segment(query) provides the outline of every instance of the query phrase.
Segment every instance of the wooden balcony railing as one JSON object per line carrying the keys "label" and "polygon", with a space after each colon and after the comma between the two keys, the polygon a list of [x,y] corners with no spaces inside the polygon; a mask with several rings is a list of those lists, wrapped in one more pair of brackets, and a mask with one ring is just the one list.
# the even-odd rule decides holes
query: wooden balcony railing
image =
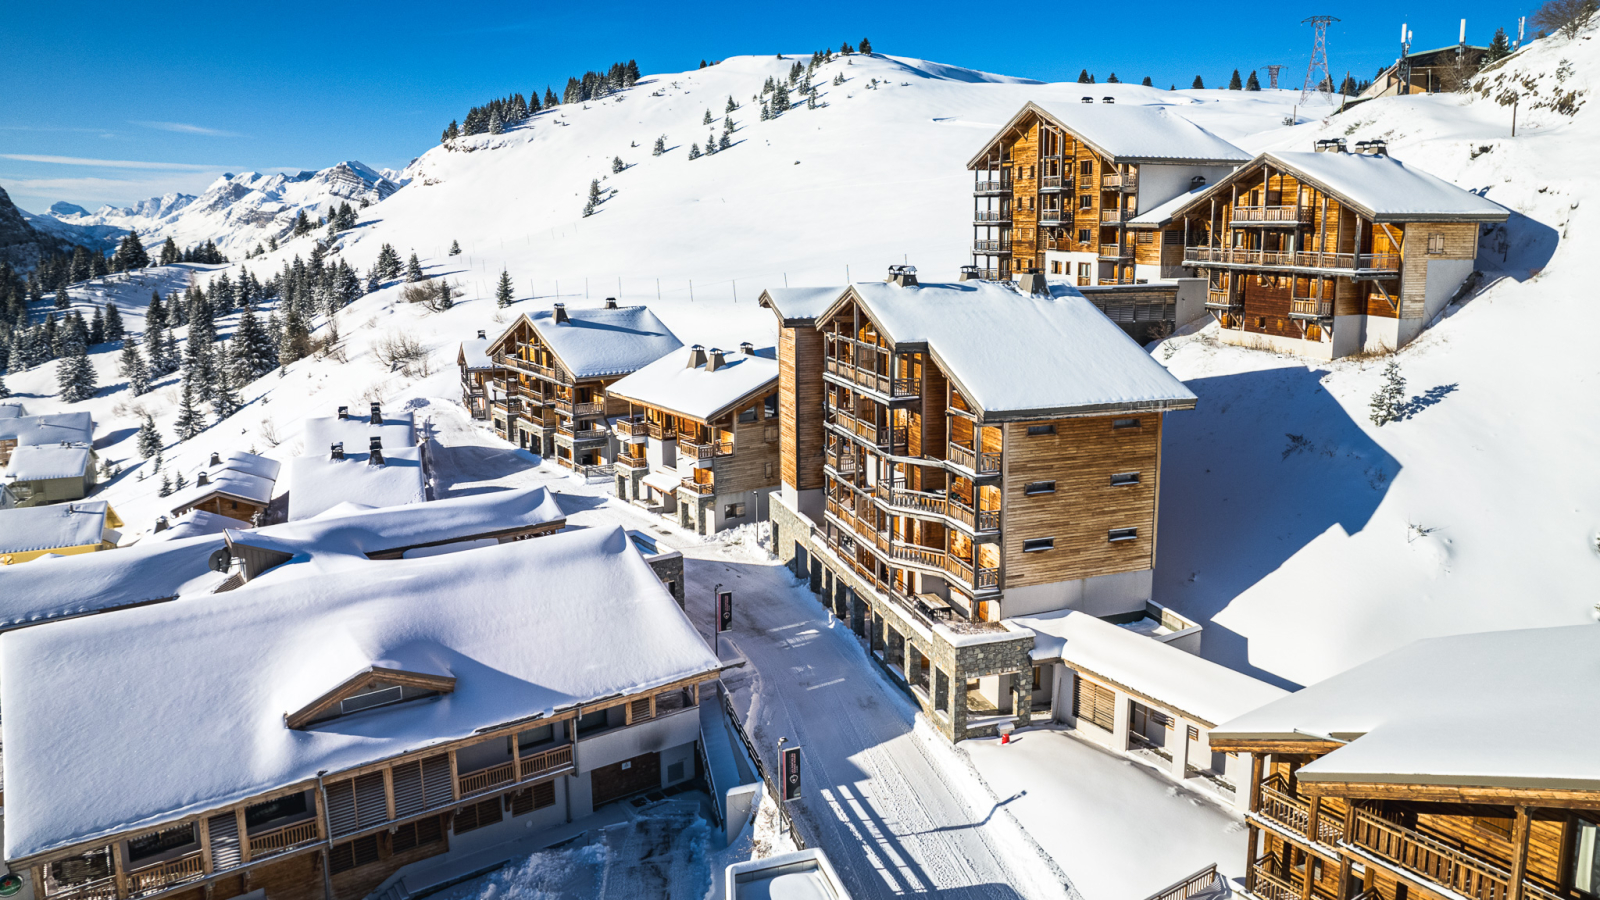
{"label": "wooden balcony railing", "polygon": [[1113,243],[1100,243],[1098,255],[1100,259],[1123,259],[1130,258],[1133,253],[1133,249],[1131,245],[1121,245]]}
{"label": "wooden balcony railing", "polygon": [[977,277],[981,280],[996,281],[1001,279],[1001,274],[999,269],[995,268],[976,268]]}
{"label": "wooden balcony railing", "polygon": [[1289,881],[1273,873],[1268,864],[1264,862],[1257,864],[1250,874],[1248,890],[1262,900],[1300,900],[1300,889]]}
{"label": "wooden balcony railing", "polygon": [[874,487],[874,494],[888,505],[894,508],[917,512],[945,515],[947,511],[947,503],[945,497],[941,494],[922,492],[906,489],[902,481],[879,481]]}
{"label": "wooden balcony railing", "polygon": [[715,494],[715,485],[711,482],[697,482],[689,478],[684,478],[682,481],[682,487],[699,496],[710,496]]}
{"label": "wooden balcony railing", "polygon": [[[1393,823],[1368,810],[1357,807],[1355,811],[1351,843],[1408,871],[1458,894],[1476,900],[1506,900],[1510,883],[1510,874],[1498,865],[1455,848],[1431,837]],[[1524,878],[1522,896],[1546,900],[1558,900],[1558,895]]]}
{"label": "wooden balcony railing", "polygon": [[856,468],[855,457],[853,453],[834,450],[828,450],[826,456],[827,465],[841,475],[846,476],[854,475]]}
{"label": "wooden balcony railing", "polygon": [[300,845],[316,841],[318,837],[316,819],[309,819],[248,836],[249,859],[254,860],[286,851]]}
{"label": "wooden balcony railing", "polygon": [[1242,307],[1242,298],[1232,298],[1228,290],[1208,290],[1206,307],[1210,308],[1227,310]]}
{"label": "wooden balcony railing", "polygon": [[515,762],[509,761],[492,767],[460,775],[458,779],[459,796],[464,797],[485,791],[495,787],[516,781]]}
{"label": "wooden balcony railing", "polygon": [[130,897],[142,897],[202,877],[204,873],[202,851],[195,852],[150,866],[133,870],[127,873],[128,892]]}
{"label": "wooden balcony railing", "polygon": [[613,426],[617,435],[625,439],[634,438],[643,439],[647,433],[647,423],[643,416],[634,416],[632,417],[620,417],[614,422]]}
{"label": "wooden balcony railing", "polygon": [[571,410],[574,417],[591,417],[604,415],[605,411],[605,402],[580,402],[572,405]]}
{"label": "wooden balcony railing", "polygon": [[999,239],[997,240],[980,240],[974,241],[973,252],[983,254],[1007,254],[1011,252],[1011,241],[1007,239]]}
{"label": "wooden balcony railing", "polygon": [[893,559],[910,562],[934,568],[943,569],[946,555],[942,550],[897,542],[890,542],[890,554]]}
{"label": "wooden balcony railing", "polygon": [[1113,173],[1102,175],[1101,186],[1103,190],[1117,190],[1127,192],[1137,191],[1138,179],[1136,174],[1129,174]]}
{"label": "wooden balcony railing", "polygon": [[694,460],[706,460],[717,456],[730,455],[733,451],[733,441],[717,441],[700,443],[680,436],[678,440],[678,452]]}
{"label": "wooden balcony railing", "polygon": [[494,360],[497,365],[514,370],[542,376],[560,382],[570,382],[571,379],[561,367],[542,365],[528,361],[517,356],[499,353],[494,356]]}
{"label": "wooden balcony railing", "polygon": [[50,900],[117,900],[117,886],[114,878],[106,878],[70,886],[54,886],[47,878],[42,895]]}
{"label": "wooden balcony railing", "polygon": [[1215,264],[1291,268],[1330,269],[1387,272],[1398,272],[1401,261],[1400,255],[1395,253],[1363,254],[1304,251],[1268,251],[1246,248],[1219,248],[1202,246],[1185,248],[1185,264]]}
{"label": "wooden balcony railing", "polygon": [[647,426],[646,430],[649,437],[659,440],[670,440],[676,437],[676,427],[675,423],[664,423],[650,422]]}
{"label": "wooden balcony railing", "polygon": [[1006,193],[1010,191],[1010,183],[996,180],[990,180],[986,181],[976,181],[974,187],[974,195],[986,195]]}
{"label": "wooden balcony railing", "polygon": [[644,457],[635,457],[624,454],[618,454],[614,461],[614,466],[620,469],[631,470],[643,470],[649,468],[648,460]]}
{"label": "wooden balcony railing", "polygon": [[1299,207],[1292,205],[1278,205],[1274,206],[1234,206],[1230,221],[1234,224],[1267,224],[1278,223],[1293,224],[1310,223],[1313,219],[1313,209],[1309,207]]}
{"label": "wooden balcony railing", "polygon": [[1332,317],[1333,313],[1333,304],[1331,300],[1291,298],[1290,316],[1322,318]]}
{"label": "wooden balcony railing", "polygon": [[971,448],[952,442],[948,446],[948,459],[954,463],[979,474],[994,474],[1000,471],[1002,453],[977,453]]}
{"label": "wooden balcony railing", "polygon": [[975,568],[971,562],[953,554],[945,554],[944,559],[944,569],[955,575],[977,590],[998,588],[998,568],[989,567]]}
{"label": "wooden balcony railing", "polygon": [[1010,212],[1006,212],[990,210],[977,210],[974,215],[974,222],[978,224],[986,224],[1008,222],[1011,220]]}
{"label": "wooden balcony railing", "polygon": [[[1044,209],[1039,211],[1039,222],[1042,224],[1060,224],[1062,220],[1063,211],[1059,209]],[[1071,221],[1071,214],[1067,212],[1068,221]]]}
{"label": "wooden balcony railing", "polygon": [[1102,208],[1099,221],[1103,224],[1116,224],[1125,221],[1134,217],[1134,212],[1111,208]]}
{"label": "wooden balcony railing", "polygon": [[[1263,781],[1260,790],[1260,804],[1258,814],[1283,826],[1296,835],[1308,837],[1310,801],[1293,795],[1282,789],[1282,780]],[[1340,840],[1341,824],[1324,815],[1319,815],[1317,841],[1332,846]]]}
{"label": "wooden balcony railing", "polygon": [[1186,900],[1190,897],[1217,885],[1220,879],[1216,864],[1212,864],[1150,896],[1145,900]]}
{"label": "wooden balcony railing", "polygon": [[1044,191],[1067,190],[1071,190],[1073,186],[1073,179],[1069,176],[1043,176],[1040,180],[1040,190]]}
{"label": "wooden balcony railing", "polygon": [[525,779],[557,771],[573,764],[573,748],[570,743],[519,758],[520,779]]}

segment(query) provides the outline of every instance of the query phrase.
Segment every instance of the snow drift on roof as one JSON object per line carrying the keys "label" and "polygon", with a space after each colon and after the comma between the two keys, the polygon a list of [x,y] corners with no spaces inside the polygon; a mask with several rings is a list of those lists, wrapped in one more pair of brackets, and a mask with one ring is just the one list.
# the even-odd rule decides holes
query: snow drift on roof
{"label": "snow drift on roof", "polygon": [[897,343],[925,342],[971,401],[988,415],[1192,406],[1196,396],[1071,286],[1051,284],[1052,296],[1026,295],[1003,283],[976,281],[903,287],[882,281],[852,285],[882,329]]}
{"label": "snow drift on roof", "polygon": [[19,446],[58,444],[62,442],[90,444],[93,439],[93,419],[89,412],[70,412],[9,418],[0,417],[0,440],[16,440]]}
{"label": "snow drift on roof", "polygon": [[225,545],[220,535],[170,540],[142,541],[134,546],[49,560],[43,566],[38,559],[25,565],[0,567],[0,630],[54,619],[75,616],[176,597],[181,594],[207,592],[225,577],[207,568],[210,555]]}
{"label": "snow drift on roof", "polygon": [[767,386],[776,387],[779,365],[774,359],[737,352],[725,353],[726,364],[710,372],[703,364],[692,369],[687,366],[691,348],[680,348],[614,383],[607,390],[607,394],[625,398],[641,404],[663,408],[680,415],[704,421],[713,419],[738,400]]}
{"label": "snow drift on roof", "polygon": [[1080,667],[1212,725],[1285,696],[1285,690],[1082,612],[1068,610],[1035,616],[1015,617],[1009,621],[1035,631],[1033,658],[1042,660],[1059,658],[1073,666]]}
{"label": "snow drift on roof", "polygon": [[221,494],[265,506],[271,500],[275,482],[271,479],[261,477],[243,472],[226,469],[218,469],[207,473],[208,484],[194,484],[168,497],[169,509],[175,513],[199,503],[211,496]]}
{"label": "snow drift on roof", "polygon": [[1298,770],[1302,780],[1600,789],[1600,723],[1593,714],[1595,685],[1600,682],[1600,625],[1582,625],[1459,635],[1418,641],[1224,723],[1212,735],[1246,739],[1313,740],[1322,735],[1351,742]]}
{"label": "snow drift on roof", "polygon": [[[620,528],[593,529],[423,559],[379,562],[313,579],[251,583],[229,594],[226,602],[177,602],[7,633],[0,640],[0,704],[6,712],[6,858],[12,859],[222,806],[272,789],[476,734],[480,730],[619,694],[640,692],[717,670],[720,664]],[[289,730],[283,718],[377,660],[432,660],[458,679],[452,694],[340,718],[334,727]],[[61,747],[87,747],[95,753],[61,753]]]}
{"label": "snow drift on roof", "polygon": [[470,370],[490,369],[495,367],[487,352],[492,341],[485,338],[475,338],[461,342],[460,358],[464,360],[466,367]]}
{"label": "snow drift on roof", "polygon": [[[310,518],[342,502],[349,501],[373,507],[388,507],[421,502],[425,499],[425,476],[422,469],[420,449],[412,445],[390,450],[386,440],[383,451],[384,465],[372,465],[366,452],[347,453],[344,459],[334,459],[328,455],[299,457],[289,460],[285,468],[283,481],[289,504],[288,519],[294,521]],[[352,445],[346,442],[347,452]]]}
{"label": "snow drift on roof", "polygon": [[382,425],[371,425],[368,409],[351,407],[349,417],[343,420],[335,416],[306,418],[304,422],[304,447],[307,453],[326,454],[333,443],[342,443],[347,454],[367,454],[372,436],[380,438],[385,452],[415,446],[414,416],[409,411],[397,414],[382,413]]}
{"label": "snow drift on roof", "polygon": [[646,306],[611,308],[567,309],[568,322],[556,323],[552,309],[528,314],[528,320],[575,378],[587,378],[630,373],[682,346],[681,341]]}
{"label": "snow drift on roof", "polygon": [[11,419],[23,417],[27,415],[25,407],[20,403],[8,403],[0,403],[0,419]]}
{"label": "snow drift on roof", "polygon": [[142,539],[141,546],[145,543],[169,541],[211,535],[220,535],[227,529],[238,529],[252,527],[249,522],[200,509],[193,509],[171,523],[167,529],[148,536]]}
{"label": "snow drift on roof", "polygon": [[796,322],[814,320],[829,308],[846,289],[842,286],[830,287],[769,288],[765,292],[768,302],[786,322]]}
{"label": "snow drift on roof", "polygon": [[1117,161],[1162,161],[1244,163],[1250,159],[1250,154],[1165,107],[1134,105],[1089,104],[1060,101],[1035,101],[1029,104]]}
{"label": "snow drift on roof", "polygon": [[70,503],[26,508],[0,509],[0,554],[80,546],[99,543],[106,527],[108,504],[104,501],[77,501]]}
{"label": "snow drift on roof", "polygon": [[221,457],[219,465],[207,465],[207,473],[225,470],[237,471],[274,481],[278,477],[281,467],[280,462],[263,456],[242,451],[235,451]]}
{"label": "snow drift on roof", "polygon": [[1468,219],[1476,221],[1505,221],[1510,213],[1502,206],[1387,155],[1276,151],[1263,155],[1277,165],[1301,174],[1332,192],[1364,208],[1365,212],[1380,221],[1439,218]]}
{"label": "snow drift on roof", "polygon": [[13,451],[4,475],[9,479],[25,482],[67,478],[83,478],[90,465],[90,450],[87,446],[23,445]]}

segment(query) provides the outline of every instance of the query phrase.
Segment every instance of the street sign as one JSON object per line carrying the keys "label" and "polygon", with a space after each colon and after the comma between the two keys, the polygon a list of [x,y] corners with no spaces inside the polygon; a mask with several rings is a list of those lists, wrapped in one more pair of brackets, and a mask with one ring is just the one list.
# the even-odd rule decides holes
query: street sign
{"label": "street sign", "polygon": [[733,593],[729,591],[722,591],[717,593],[717,633],[731,631],[733,622]]}
{"label": "street sign", "polygon": [[800,750],[799,746],[785,747],[781,748],[782,777],[783,779],[781,787],[783,801],[800,799],[802,795],[802,776]]}

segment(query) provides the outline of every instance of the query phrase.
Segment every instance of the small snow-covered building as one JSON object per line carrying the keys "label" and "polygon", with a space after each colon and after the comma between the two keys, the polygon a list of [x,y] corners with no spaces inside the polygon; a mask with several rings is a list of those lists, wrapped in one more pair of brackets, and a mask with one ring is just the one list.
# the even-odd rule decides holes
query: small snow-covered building
{"label": "small snow-covered building", "polygon": [[1507,208],[1388,155],[1383,141],[1362,141],[1351,154],[1343,138],[1319,141],[1314,151],[1265,152],[1206,189],[1142,225],[1176,235],[1184,248],[1184,263],[1207,280],[1206,308],[1220,325],[1219,337],[1226,342],[1324,359],[1398,349],[1417,337],[1443,310],[1475,272],[1481,230],[1509,218]]}
{"label": "small snow-covered building", "polygon": [[408,411],[397,414],[383,412],[380,403],[372,402],[364,415],[346,406],[338,407],[335,416],[307,417],[303,423],[305,452],[313,454],[325,452],[336,443],[352,454],[364,453],[376,445],[388,453],[417,445],[414,415]]}
{"label": "small snow-covered building", "polygon": [[[23,446],[58,446],[64,444],[92,447],[94,427],[92,416],[89,412],[68,412],[33,416],[23,415],[0,416],[0,467],[7,465],[13,450]],[[3,409],[26,411],[21,405],[9,405]]]}
{"label": "small snow-covered building", "polygon": [[12,450],[3,471],[4,484],[18,507],[37,506],[85,498],[96,485],[95,453],[87,443],[64,443],[52,445],[21,445]]}
{"label": "small snow-covered building", "polygon": [[1418,641],[1222,723],[1211,732],[1211,748],[1253,754],[1246,852],[1246,888],[1253,897],[1408,897],[1417,900],[1552,900],[1600,895],[1600,726],[1594,713],[1600,626],[1582,625],[1455,635]]}
{"label": "small snow-covered building", "polygon": [[681,341],[645,306],[621,307],[610,297],[601,308],[571,308],[556,302],[551,310],[523,314],[490,343],[486,351],[502,369],[490,387],[491,418],[496,434],[538,455],[553,458],[564,467],[577,468],[600,465],[609,454],[611,435],[605,419],[628,411],[620,400],[614,406],[605,399],[610,384],[682,346]]}
{"label": "small snow-covered building", "polygon": [[489,354],[490,341],[483,330],[479,330],[475,339],[462,341],[458,353],[458,366],[461,378],[462,402],[473,419],[489,419],[489,404],[488,400],[491,384],[497,380],[503,381],[504,375]]}
{"label": "small snow-covered building", "polygon": [[264,477],[241,469],[217,467],[200,471],[191,485],[167,498],[171,515],[180,516],[192,510],[202,510],[241,521],[247,525],[257,521],[257,516],[264,513],[272,500],[276,478]]}
{"label": "small snow-covered building", "polygon": [[384,448],[348,453],[336,442],[330,452],[293,458],[285,463],[282,485],[287,505],[287,522],[312,518],[345,503],[367,508],[398,506],[425,502],[427,478],[423,468],[421,447],[404,446],[391,450]]}
{"label": "small snow-covered building", "polygon": [[57,505],[26,508],[0,509],[0,566],[26,562],[47,554],[66,556],[115,548],[120,537],[118,530],[124,524],[106,501],[82,501]]}
{"label": "small snow-covered building", "polygon": [[695,778],[702,691],[721,671],[719,662],[620,528],[596,529],[420,559],[347,564],[251,581],[220,602],[169,603],[0,635],[0,694],[6,714],[5,858],[14,872],[27,873],[37,898],[261,897],[266,900],[365,896],[409,864],[448,853],[463,860],[587,815],[608,804]]}
{"label": "small snow-covered building", "polygon": [[611,420],[620,445],[613,459],[618,497],[675,517],[681,526],[706,534],[767,518],[768,495],[778,484],[778,360],[758,353],[752,344],[744,343],[736,354],[698,345],[673,351],[609,386],[607,400],[627,403],[626,413]]}

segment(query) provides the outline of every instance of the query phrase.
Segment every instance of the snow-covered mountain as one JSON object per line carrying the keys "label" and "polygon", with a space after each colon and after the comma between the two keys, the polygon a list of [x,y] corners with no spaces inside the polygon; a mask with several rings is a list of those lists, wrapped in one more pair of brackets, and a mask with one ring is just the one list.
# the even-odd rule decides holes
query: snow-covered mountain
{"label": "snow-covered mountain", "polygon": [[[1587,102],[1600,61],[1600,23],[1576,39],[1540,39],[1487,76],[1477,93],[1377,99],[1336,115],[1322,107],[1284,127],[1299,92],[1164,91],[1119,83],[1090,89],[1119,103],[1162,104],[1248,149],[1309,148],[1318,137],[1387,138],[1391,154],[1498,201],[1516,214],[1484,242],[1482,288],[1396,357],[1410,385],[1406,419],[1377,428],[1366,413],[1383,361],[1353,359],[1318,363],[1217,344],[1206,329],[1169,339],[1151,350],[1201,397],[1198,409],[1168,417],[1155,598],[1205,622],[1205,655],[1286,683],[1304,684],[1425,635],[1588,621],[1600,578],[1600,473],[1587,463],[1600,439],[1600,363],[1585,342],[1554,327],[1592,318],[1589,262],[1600,253],[1600,179],[1585,155],[1600,141],[1600,117]],[[338,314],[348,360],[308,359],[246,387],[241,412],[166,453],[167,464],[190,471],[214,451],[255,448],[283,458],[300,452],[299,419],[371,396],[461,428],[456,342],[552,304],[648,303],[686,343],[771,345],[775,320],[753,302],[763,287],[880,279],[889,263],[916,263],[925,281],[951,279],[968,259],[972,180],[963,163],[1028,99],[1079,100],[1081,84],[1034,84],[925,62],[878,56],[835,59],[816,74],[822,105],[763,121],[756,94],[767,77],[785,77],[794,58],[736,57],[706,69],[650,77],[607,100],[559,106],[500,134],[465,137],[427,150],[402,174],[411,183],[339,241],[335,253],[365,271],[386,242],[462,289],[456,307],[438,314],[404,302],[399,284],[366,296]],[[135,404],[115,377],[115,351],[93,354],[104,389],[91,401],[110,457],[131,469],[103,492],[136,533],[160,510],[156,480],[137,480],[133,435],[142,406],[168,436],[177,409],[173,377]],[[75,301],[118,302],[133,329],[155,283],[211,277],[206,266],[126,275],[74,290]],[[432,352],[431,375],[414,377],[381,364],[374,346],[399,331],[413,335]],[[56,409],[51,370],[7,374],[7,385],[33,408]],[[313,247],[307,236],[242,265],[264,278]],[[689,146],[720,138],[725,116],[734,122],[728,150],[689,160]],[[492,291],[503,269],[517,286],[513,309],[496,309]],[[1521,91],[1517,137],[1510,137],[1509,89]],[[592,179],[603,195],[594,216],[582,215]],[[173,218],[198,216],[200,197]]]}
{"label": "snow-covered mountain", "polygon": [[129,230],[137,232],[148,247],[171,238],[183,248],[213,240],[226,255],[237,258],[270,238],[282,238],[289,233],[301,209],[313,217],[325,215],[342,201],[357,206],[379,202],[395,192],[406,182],[391,170],[377,171],[357,161],[345,161],[322,170],[265,174],[252,172],[222,176],[198,196],[175,192],[145,200],[130,207],[103,206],[92,214],[68,202],[53,204],[48,215],[33,215],[28,218],[37,230],[89,246],[111,249]]}

